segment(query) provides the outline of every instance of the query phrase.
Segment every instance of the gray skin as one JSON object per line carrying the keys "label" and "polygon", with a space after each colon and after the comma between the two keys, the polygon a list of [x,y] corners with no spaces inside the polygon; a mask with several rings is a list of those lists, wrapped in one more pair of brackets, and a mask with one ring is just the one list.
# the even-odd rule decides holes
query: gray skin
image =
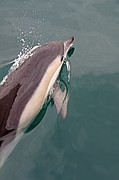
{"label": "gray skin", "polygon": [[43,46],[39,47],[32,51],[33,54],[34,55],[26,59],[24,63],[20,65],[17,69],[9,74],[6,81],[3,85],[0,86],[0,147],[1,149],[5,146],[15,138],[19,123],[21,115],[23,112],[26,106],[30,100],[35,91],[41,82],[47,71],[49,67],[57,57],[60,57],[60,61],[64,60],[63,59],[62,57],[67,55],[66,54],[68,49],[72,43],[74,39],[73,37],[66,41],[57,41],[49,43]]}

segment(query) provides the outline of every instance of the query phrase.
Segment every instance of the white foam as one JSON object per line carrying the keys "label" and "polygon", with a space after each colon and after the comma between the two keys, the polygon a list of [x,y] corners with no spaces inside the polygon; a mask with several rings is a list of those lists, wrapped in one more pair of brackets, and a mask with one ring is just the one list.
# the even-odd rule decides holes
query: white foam
{"label": "white foam", "polygon": [[17,70],[19,66],[25,62],[25,60],[32,56],[33,56],[33,51],[39,47],[40,46],[34,46],[31,50],[23,54],[20,52],[18,56],[18,58],[13,61],[14,63],[9,70],[8,73],[3,79],[0,83],[0,85],[3,85],[6,81],[10,73],[16,70],[16,68]]}

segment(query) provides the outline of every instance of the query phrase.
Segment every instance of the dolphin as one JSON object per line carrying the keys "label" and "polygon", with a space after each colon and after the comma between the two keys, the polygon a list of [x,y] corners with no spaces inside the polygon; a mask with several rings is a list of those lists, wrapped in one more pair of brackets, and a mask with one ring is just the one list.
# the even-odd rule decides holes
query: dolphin
{"label": "dolphin", "polygon": [[[0,166],[2,166],[9,155],[25,131],[33,121],[38,114],[41,110],[48,96],[51,95],[55,105],[58,113],[62,112],[61,113],[64,118],[66,117],[68,98],[66,94],[66,91],[62,92],[58,83],[57,80],[63,65],[67,61],[66,58],[69,50],[72,46],[74,41],[74,36],[65,41],[54,41],[46,44],[42,46],[37,46],[32,49],[28,52],[20,57],[12,66],[7,76],[6,75],[0,85]],[[58,104],[58,100],[61,102]],[[63,110],[63,105],[64,107],[65,110]]]}

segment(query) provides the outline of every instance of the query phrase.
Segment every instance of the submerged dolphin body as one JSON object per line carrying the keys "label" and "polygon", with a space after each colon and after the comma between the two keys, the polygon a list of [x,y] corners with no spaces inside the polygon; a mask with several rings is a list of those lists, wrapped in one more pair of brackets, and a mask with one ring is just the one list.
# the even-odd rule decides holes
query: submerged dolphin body
{"label": "submerged dolphin body", "polygon": [[[65,117],[66,115],[66,107],[63,112],[61,106],[63,104],[67,106],[68,99],[67,96],[65,98],[66,92],[61,91],[56,81],[60,72],[69,50],[72,45],[74,39],[73,37],[66,41],[59,41],[48,43],[43,46],[34,48],[25,55],[21,57],[19,61],[13,65],[7,77],[5,77],[0,86],[0,167],[1,167],[23,134],[29,125],[41,110],[44,104],[47,97],[51,93],[54,103],[56,106],[58,113],[62,110],[62,116]],[[58,97],[61,101],[58,106]],[[54,92],[50,92],[54,86]],[[66,99],[65,103],[64,104],[63,99]]]}

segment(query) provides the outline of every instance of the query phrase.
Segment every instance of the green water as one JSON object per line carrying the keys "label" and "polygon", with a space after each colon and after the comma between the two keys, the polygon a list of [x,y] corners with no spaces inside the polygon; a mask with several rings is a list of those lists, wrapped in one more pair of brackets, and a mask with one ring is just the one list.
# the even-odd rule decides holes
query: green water
{"label": "green water", "polygon": [[[51,0],[47,1],[39,0],[29,0],[25,1],[11,0],[0,0],[0,67],[14,59],[26,46],[31,47],[38,43],[42,44],[54,40],[66,39],[73,35],[75,38],[75,52],[71,58],[72,72],[70,94],[70,99],[68,109],[68,114],[66,120],[62,121],[58,118],[54,108],[48,108],[47,112],[41,123],[32,131],[24,136],[15,149],[4,166],[0,171],[0,180],[76,180],[119,180],[119,0],[70,0]],[[3,71],[0,75],[0,79],[4,73]]]}

